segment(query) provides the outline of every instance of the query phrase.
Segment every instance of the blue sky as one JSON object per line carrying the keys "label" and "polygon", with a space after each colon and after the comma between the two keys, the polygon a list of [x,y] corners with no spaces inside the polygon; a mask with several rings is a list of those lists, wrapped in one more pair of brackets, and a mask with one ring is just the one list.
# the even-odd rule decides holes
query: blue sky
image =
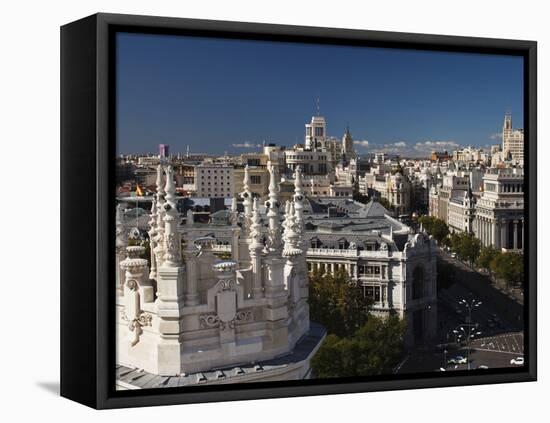
{"label": "blue sky", "polygon": [[236,153],[256,150],[263,141],[289,146],[303,141],[306,124],[316,112],[316,97],[320,97],[320,111],[327,121],[327,134],[341,138],[348,124],[359,153],[382,151],[419,156],[426,155],[433,149],[452,149],[459,145],[486,146],[499,143],[504,113],[512,112],[514,127],[523,127],[523,65],[521,57],[340,46],[216,39],[181,36],[122,34],[117,37],[117,137],[119,153],[137,153],[156,152],[160,143],[170,144],[171,153],[184,152],[189,144],[191,152],[220,153]]}

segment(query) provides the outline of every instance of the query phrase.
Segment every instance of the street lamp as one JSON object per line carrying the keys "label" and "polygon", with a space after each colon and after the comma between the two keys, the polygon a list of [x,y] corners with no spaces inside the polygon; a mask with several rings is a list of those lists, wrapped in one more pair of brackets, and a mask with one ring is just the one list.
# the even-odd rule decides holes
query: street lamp
{"label": "street lamp", "polygon": [[472,339],[477,336],[481,335],[481,331],[472,332],[472,326],[474,326],[472,322],[472,310],[475,308],[480,306],[483,302],[473,299],[469,301],[462,299],[458,304],[467,308],[468,310],[468,319],[466,323],[468,327],[467,331],[464,327],[466,325],[459,325],[453,332],[458,340],[466,342],[467,350],[467,369],[470,370],[470,344]]}

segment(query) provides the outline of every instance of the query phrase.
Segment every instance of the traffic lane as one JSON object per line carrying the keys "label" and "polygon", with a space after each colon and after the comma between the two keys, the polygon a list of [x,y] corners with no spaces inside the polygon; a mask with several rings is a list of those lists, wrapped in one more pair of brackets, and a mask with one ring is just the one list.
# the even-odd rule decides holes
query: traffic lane
{"label": "traffic lane", "polygon": [[[410,373],[439,372],[442,367],[447,371],[467,370],[467,364],[452,364],[448,361],[459,356],[467,359],[468,354],[466,348],[453,349],[450,345],[446,353],[439,351],[416,351],[409,355],[396,373],[401,374]],[[520,367],[510,362],[511,360],[520,357],[524,356],[513,352],[503,351],[496,351],[470,348],[470,370],[476,369],[481,366],[485,366],[488,368],[499,368]]]}
{"label": "traffic lane", "polygon": [[[455,273],[457,282],[447,289],[438,293],[438,297],[450,308],[455,310],[459,308],[457,302],[464,298],[475,298],[483,302],[482,306],[476,308],[476,312],[477,316],[473,316],[472,320],[482,323],[490,332],[499,332],[504,329],[515,330],[521,330],[523,325],[522,319],[523,313],[523,307],[492,286],[488,278],[469,268],[460,262],[444,254],[440,254],[439,258],[453,265],[457,270]],[[490,320],[494,320],[496,314],[497,320],[490,324]],[[474,292],[474,288],[479,292]],[[465,311],[461,313],[464,315]]]}
{"label": "traffic lane", "polygon": [[[511,360],[516,358],[523,357],[523,355],[502,351],[494,351],[471,349],[470,352],[470,369],[476,369],[481,366],[485,366],[490,369],[500,368],[521,367],[511,362]],[[467,370],[467,364],[462,364],[458,365],[448,364],[446,371]],[[465,349],[460,351],[459,355],[463,357],[467,357],[467,351]]]}
{"label": "traffic lane", "polygon": [[523,332],[517,333],[510,333],[494,336],[486,337],[472,341],[471,346],[479,350],[483,350],[501,352],[506,352],[514,354],[523,354],[524,350],[524,341]]}

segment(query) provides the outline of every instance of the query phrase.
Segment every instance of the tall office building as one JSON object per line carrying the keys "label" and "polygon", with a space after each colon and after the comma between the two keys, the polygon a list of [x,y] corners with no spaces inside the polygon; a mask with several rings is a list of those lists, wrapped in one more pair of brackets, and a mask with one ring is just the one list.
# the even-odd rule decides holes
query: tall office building
{"label": "tall office building", "polygon": [[505,115],[502,137],[503,142],[502,147],[505,159],[510,154],[512,159],[513,160],[523,165],[524,158],[524,133],[523,129],[513,129],[512,122],[512,118],[510,112]]}

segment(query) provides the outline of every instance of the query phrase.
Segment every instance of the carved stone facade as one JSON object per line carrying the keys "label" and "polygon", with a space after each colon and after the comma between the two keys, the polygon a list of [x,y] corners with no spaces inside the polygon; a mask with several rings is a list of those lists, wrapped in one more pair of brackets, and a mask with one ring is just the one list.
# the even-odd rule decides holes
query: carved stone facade
{"label": "carved stone facade", "polygon": [[[301,176],[300,169],[296,171],[296,194],[289,206],[294,212],[286,218],[284,234],[279,214],[277,170],[268,163],[271,180],[267,202],[268,234],[264,237],[257,198],[253,201],[248,186],[248,172],[246,168],[243,193],[244,213],[239,215],[235,203],[231,210],[231,260],[220,260],[211,252],[215,238],[198,235],[192,217],[188,216],[185,226],[180,225],[181,218],[175,207],[174,172],[170,166],[158,166],[157,192],[151,213],[149,231],[151,254],[145,259],[145,248],[141,246],[126,247],[127,257],[119,263],[124,272],[117,284],[117,363],[119,367],[141,369],[147,373],[169,377],[176,377],[234,366],[241,363],[255,363],[286,356],[292,357],[293,352],[310,331],[307,282],[306,251],[303,247]],[[272,380],[281,374],[281,379],[309,376],[309,361],[321,343],[325,333],[316,328],[317,340],[305,355],[301,346],[302,362],[293,364],[293,372],[264,372],[266,380]],[[117,232],[117,251],[123,251],[124,235]],[[256,373],[251,380],[262,380],[262,376]],[[246,382],[246,377],[240,375],[238,380]]]}

